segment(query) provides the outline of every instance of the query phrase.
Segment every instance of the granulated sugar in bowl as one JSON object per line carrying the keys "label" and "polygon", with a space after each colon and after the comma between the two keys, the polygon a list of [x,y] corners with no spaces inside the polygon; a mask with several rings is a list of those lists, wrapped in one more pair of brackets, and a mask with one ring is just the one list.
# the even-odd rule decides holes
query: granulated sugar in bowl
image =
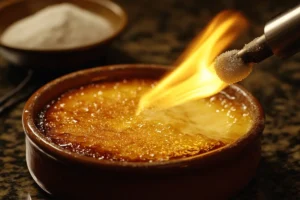
{"label": "granulated sugar in bowl", "polygon": [[47,50],[68,49],[88,45],[106,38],[114,31],[107,19],[101,16],[81,8],[70,3],[61,3],[59,4],[52,5],[45,8],[32,15],[18,21],[14,23],[6,29],[1,38],[1,42],[6,45],[11,47],[36,50]]}

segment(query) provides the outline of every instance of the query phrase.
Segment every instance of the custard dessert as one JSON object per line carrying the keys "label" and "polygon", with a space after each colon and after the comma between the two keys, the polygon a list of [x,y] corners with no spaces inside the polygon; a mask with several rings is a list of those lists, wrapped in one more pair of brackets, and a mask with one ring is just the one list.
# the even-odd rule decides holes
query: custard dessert
{"label": "custard dessert", "polygon": [[39,128],[49,141],[68,151],[95,158],[116,161],[139,162],[150,162],[163,161],[192,156],[208,152],[224,146],[234,141],[249,130],[252,123],[247,106],[237,101],[235,97],[223,92],[212,97],[186,103],[182,105],[165,110],[159,110],[151,108],[136,115],[139,100],[144,93],[155,86],[155,80],[138,80],[125,80],[113,82],[104,82],[94,83],[70,90],[65,93],[45,107],[37,120]]}

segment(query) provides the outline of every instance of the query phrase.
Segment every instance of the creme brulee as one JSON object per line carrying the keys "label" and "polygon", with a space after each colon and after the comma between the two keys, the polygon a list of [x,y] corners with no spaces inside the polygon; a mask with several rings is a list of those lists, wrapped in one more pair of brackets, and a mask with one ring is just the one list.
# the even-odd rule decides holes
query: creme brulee
{"label": "creme brulee", "polygon": [[46,107],[39,115],[39,127],[50,141],[69,151],[99,159],[122,161],[142,161],[146,162],[161,161],[191,156],[207,152],[223,146],[235,140],[248,131],[252,123],[247,107],[243,104],[236,101],[234,97],[222,92],[212,97],[191,102],[166,110],[160,110],[150,109],[143,112],[139,115],[135,114],[140,97],[156,83],[152,80],[125,80],[117,82],[95,83],[71,90],[65,93]]}

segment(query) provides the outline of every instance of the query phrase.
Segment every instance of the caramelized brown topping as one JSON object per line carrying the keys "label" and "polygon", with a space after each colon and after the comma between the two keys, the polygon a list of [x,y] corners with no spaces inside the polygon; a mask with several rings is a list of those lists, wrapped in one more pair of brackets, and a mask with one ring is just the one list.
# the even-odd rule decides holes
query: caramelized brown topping
{"label": "caramelized brown topping", "polygon": [[135,114],[139,99],[147,90],[154,86],[154,82],[150,80],[133,80],[110,83],[101,83],[93,84],[69,91],[64,94],[52,104],[47,106],[44,111],[40,116],[40,126],[47,138],[64,149],[81,154],[99,159],[104,159],[122,161],[143,161],[147,162],[167,160],[201,154],[223,146],[227,143],[232,141],[248,130],[250,122],[249,117],[244,106],[236,103],[225,95],[221,94],[208,99],[191,102],[174,108],[162,111],[151,109],[144,112],[137,116]]}

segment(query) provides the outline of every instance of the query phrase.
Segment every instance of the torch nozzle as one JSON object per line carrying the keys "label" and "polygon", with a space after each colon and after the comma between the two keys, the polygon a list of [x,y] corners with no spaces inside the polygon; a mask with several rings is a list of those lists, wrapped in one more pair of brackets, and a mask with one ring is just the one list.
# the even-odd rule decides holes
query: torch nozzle
{"label": "torch nozzle", "polygon": [[237,82],[245,78],[250,74],[252,67],[252,63],[258,63],[271,56],[275,55],[281,58],[286,58],[300,51],[300,3],[299,5],[270,21],[265,27],[263,35],[255,39],[249,43],[244,46],[241,50],[234,50],[226,52],[217,57],[215,61],[215,68],[216,72],[220,79],[229,84]]}
{"label": "torch nozzle", "polygon": [[273,53],[270,47],[268,46],[265,35],[262,35],[244,46],[243,49],[242,49],[238,51],[236,56],[237,56],[242,59],[244,63],[256,63],[260,62],[269,57],[273,55]]}

